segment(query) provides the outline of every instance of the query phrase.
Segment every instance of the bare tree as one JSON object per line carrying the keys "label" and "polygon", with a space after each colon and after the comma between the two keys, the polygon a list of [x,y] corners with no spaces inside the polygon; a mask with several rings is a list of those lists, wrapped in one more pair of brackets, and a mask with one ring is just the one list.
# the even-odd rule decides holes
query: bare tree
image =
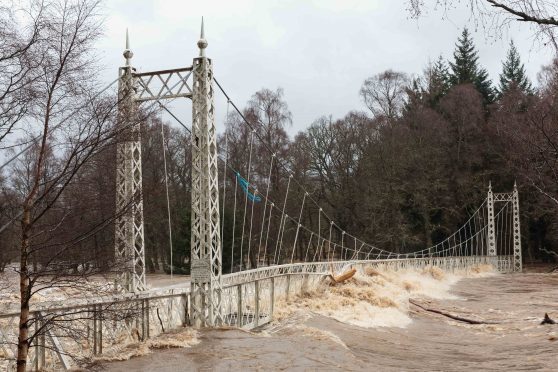
{"label": "bare tree", "polygon": [[[443,0],[439,1],[432,1],[435,8],[444,12],[458,4],[463,4],[467,5],[475,22],[480,24],[494,32],[498,36],[506,26],[515,21],[522,22],[533,25],[536,35],[542,39],[545,43],[551,44],[554,48],[558,50],[558,3],[553,0]],[[408,10],[413,18],[419,18],[423,13],[428,3],[423,0],[408,0]]]}
{"label": "bare tree", "polygon": [[[292,116],[283,95],[283,91],[280,87],[274,91],[264,88],[255,93],[241,113],[235,112],[230,113],[227,119],[225,135],[219,138],[221,152],[227,147],[228,164],[248,180],[252,187],[259,187],[259,193],[267,194],[268,179],[270,180],[268,197],[272,200],[279,200],[279,196],[285,186],[284,178],[286,171],[285,159],[288,158],[288,151],[290,142],[286,129],[292,122]],[[252,209],[252,203],[246,196],[239,199],[237,210],[246,210],[249,216],[253,215],[253,230],[257,231],[261,226],[261,214],[265,210],[270,211],[266,203],[258,203]],[[258,249],[251,249],[249,258],[253,267],[256,265]],[[254,233],[248,246],[256,246],[261,242]],[[242,221],[240,225],[250,225],[250,222],[246,223],[244,214],[239,217]],[[234,236],[243,236],[241,231]],[[272,163],[272,153],[276,155]],[[230,188],[235,189],[235,181]],[[240,246],[244,243],[241,237]]]}
{"label": "bare tree", "polygon": [[[274,152],[279,159],[283,159],[287,157],[289,145],[289,139],[286,130],[292,123],[292,115],[284,98],[283,90],[279,88],[274,91],[264,88],[254,94],[251,98],[245,110],[245,116],[250,124],[255,128],[257,136],[254,140],[254,147],[253,168],[260,179],[265,179],[268,175],[271,156]],[[271,172],[271,194],[274,195],[279,189],[280,184],[279,182],[280,178],[284,173],[284,169],[277,164]]]}
{"label": "bare tree", "polygon": [[539,93],[546,95],[555,95],[558,91],[558,58],[555,58],[550,64],[542,67],[541,71],[537,75],[539,82]]}
{"label": "bare tree", "polygon": [[0,4],[0,143],[11,133],[15,126],[31,109],[31,104],[34,97],[34,83],[40,74],[37,66],[42,62],[38,50],[39,36],[44,25],[43,6],[34,6],[27,10],[19,8],[19,2],[1,2]]}
{"label": "bare tree", "polygon": [[406,89],[409,83],[407,75],[401,72],[397,72],[392,70],[388,70],[365,80],[360,90],[360,93],[366,105],[375,117],[383,116],[389,120],[393,119],[399,115],[403,107],[406,97]]}
{"label": "bare tree", "polygon": [[[113,142],[116,101],[97,97],[95,57],[92,53],[93,44],[101,32],[99,0],[62,0],[46,3],[34,0],[29,8],[42,16],[33,44],[33,61],[28,66],[33,69],[32,100],[20,106],[19,102],[6,102],[28,120],[38,139],[20,163],[21,167],[14,168],[13,174],[20,177],[19,186],[22,203],[20,253],[19,261],[20,311],[17,351],[17,371],[26,371],[29,347],[37,335],[29,329],[37,320],[30,317],[30,301],[33,296],[48,288],[65,288],[82,284],[87,287],[85,282],[76,278],[82,274],[75,269],[71,252],[109,224],[110,216],[74,231],[64,224],[66,219],[78,210],[71,202],[71,191],[79,187],[80,174],[91,160]],[[42,329],[50,325],[49,319],[44,319]],[[19,52],[22,57],[30,57],[25,51]],[[90,259],[86,254],[82,261]]]}

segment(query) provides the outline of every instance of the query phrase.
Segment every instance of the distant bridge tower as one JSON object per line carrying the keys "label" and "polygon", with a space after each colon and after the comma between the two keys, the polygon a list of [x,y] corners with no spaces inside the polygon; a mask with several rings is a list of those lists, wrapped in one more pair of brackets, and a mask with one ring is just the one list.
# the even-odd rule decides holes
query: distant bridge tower
{"label": "distant bridge tower", "polygon": [[488,220],[487,229],[488,229],[487,234],[487,244],[488,256],[497,256],[496,233],[494,213],[494,195],[492,189],[491,183],[489,183],[487,198],[487,216]]}
{"label": "distant bridge tower", "polygon": [[513,259],[514,271],[518,272],[522,272],[522,258],[521,235],[520,225],[519,204],[519,199],[518,194],[517,185],[515,182],[512,194],[513,221]]}
{"label": "distant bridge tower", "polygon": [[[487,228],[487,238],[488,256],[494,257],[493,265],[497,266],[496,257],[505,254],[511,255],[511,270],[517,272],[522,272],[522,256],[521,241],[519,201],[517,185],[515,182],[512,193],[493,193],[490,182],[487,198],[487,213],[488,217]],[[511,237],[503,234],[509,234],[507,217],[501,216],[499,220],[504,220],[499,225],[496,221],[494,207],[495,203],[511,203]],[[500,236],[501,241],[497,241],[496,236]],[[500,227],[504,231],[497,231]],[[511,247],[508,246],[511,240]],[[498,214],[502,213],[501,209]]]}
{"label": "distant bridge tower", "polygon": [[199,57],[193,60],[192,135],[192,164],[191,227],[191,318],[194,326],[217,326],[223,323],[222,308],[222,255],[220,235],[219,199],[218,182],[216,134],[214,111],[214,99],[212,61],[205,56],[205,49],[208,44],[204,37],[204,27],[202,18],[201,35],[198,45],[200,52]]}
{"label": "distant bridge tower", "polygon": [[117,145],[116,166],[116,201],[115,254],[118,261],[123,263],[124,267],[117,276],[117,289],[134,293],[146,289],[145,268],[144,225],[143,212],[140,123],[137,118],[137,110],[135,101],[136,79],[134,75],[135,69],[130,65],[133,54],[130,49],[128,31],[126,31],[126,48],[123,54],[126,61],[124,67],[119,68],[118,109],[118,116],[119,136]]}

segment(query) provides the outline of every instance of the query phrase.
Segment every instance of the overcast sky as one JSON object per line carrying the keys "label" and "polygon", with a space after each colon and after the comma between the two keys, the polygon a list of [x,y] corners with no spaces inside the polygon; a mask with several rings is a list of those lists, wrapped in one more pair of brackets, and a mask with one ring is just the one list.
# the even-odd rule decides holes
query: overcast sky
{"label": "overcast sky", "polygon": [[[242,107],[254,92],[264,87],[272,89],[282,87],[294,120],[291,135],[305,128],[321,115],[329,115],[339,119],[352,110],[365,110],[358,92],[364,79],[390,68],[410,74],[420,74],[430,58],[434,61],[439,55],[451,59],[456,40],[465,25],[471,29],[480,57],[480,62],[489,72],[491,79],[496,83],[511,37],[515,41],[530,78],[535,82],[541,66],[550,62],[553,51],[533,42],[532,31],[524,24],[515,24],[500,38],[494,38],[482,28],[476,28],[465,8],[456,8],[446,16],[433,10],[417,21],[409,19],[405,0],[219,0],[108,0],[105,7],[106,18],[105,35],[99,43],[103,79],[109,82],[117,76],[117,67],[123,64],[123,53],[126,27],[130,30],[131,46],[134,53],[132,63],[140,71],[190,66],[198,51],[196,44],[199,37],[200,19],[204,16],[206,37],[208,41],[207,56],[213,59],[215,76],[222,84],[236,104]],[[173,102],[172,107],[189,126],[191,120],[188,102]],[[225,113],[224,98],[217,97],[217,122],[220,129]]]}

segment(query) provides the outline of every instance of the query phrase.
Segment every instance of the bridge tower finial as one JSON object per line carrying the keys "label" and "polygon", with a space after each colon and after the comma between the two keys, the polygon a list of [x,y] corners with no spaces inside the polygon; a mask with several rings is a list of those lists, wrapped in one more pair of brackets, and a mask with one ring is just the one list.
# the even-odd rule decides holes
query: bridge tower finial
{"label": "bridge tower finial", "polygon": [[128,27],[126,30],[126,42],[125,51],[124,49],[123,55],[126,60],[126,66],[130,66],[131,64],[131,58],[133,57],[133,53],[130,48],[129,36]]}
{"label": "bridge tower finial", "polygon": [[205,57],[205,49],[208,45],[208,43],[206,39],[205,40],[204,29],[204,20],[202,15],[201,27],[200,38],[197,43],[198,46],[200,50],[200,57]]}
{"label": "bridge tower finial", "polygon": [[493,190],[492,189],[491,181],[489,181],[489,192]]}

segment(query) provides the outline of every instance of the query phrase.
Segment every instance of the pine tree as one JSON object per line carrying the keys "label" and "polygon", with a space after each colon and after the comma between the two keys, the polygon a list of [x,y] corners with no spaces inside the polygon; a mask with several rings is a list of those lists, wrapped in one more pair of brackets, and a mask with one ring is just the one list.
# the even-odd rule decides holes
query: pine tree
{"label": "pine tree", "polygon": [[531,83],[527,77],[524,65],[521,62],[519,54],[512,39],[506,59],[502,64],[503,68],[500,77],[500,82],[498,92],[499,96],[503,95],[512,87],[516,87],[526,94],[533,94],[533,89]]}
{"label": "pine tree", "polygon": [[404,107],[404,111],[409,111],[418,105],[425,105],[432,108],[437,108],[441,98],[446,95],[450,88],[448,68],[444,60],[441,55],[435,63],[429,62],[421,77],[413,79],[412,82],[407,91],[408,96]]}
{"label": "pine tree", "polygon": [[446,95],[450,87],[450,78],[447,65],[441,55],[438,59],[433,65],[430,65],[426,73],[428,80],[428,88],[429,103],[431,107],[435,107],[438,103],[441,98]]}
{"label": "pine tree", "polygon": [[469,83],[472,83],[475,87],[482,95],[484,104],[488,104],[494,101],[494,92],[492,87],[492,83],[489,78],[486,69],[478,67],[478,55],[472,40],[466,27],[462,33],[456,45],[456,49],[453,54],[454,58],[454,62],[449,62],[451,70],[449,77],[450,82],[452,86]]}

